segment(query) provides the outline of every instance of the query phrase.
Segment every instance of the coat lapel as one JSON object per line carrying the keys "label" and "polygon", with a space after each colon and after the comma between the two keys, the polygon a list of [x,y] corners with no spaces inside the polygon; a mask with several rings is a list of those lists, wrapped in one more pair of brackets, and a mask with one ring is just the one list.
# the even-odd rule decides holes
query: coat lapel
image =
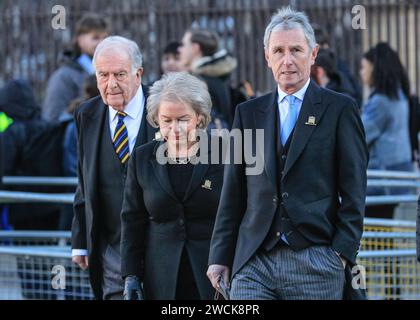
{"label": "coat lapel", "polygon": [[[177,201],[179,201],[175,194],[169,179],[167,168],[167,164],[163,165],[159,164],[156,159],[156,155],[157,149],[165,142],[163,141],[156,145],[153,156],[150,160],[151,163],[156,176],[160,184],[165,191],[173,198]],[[207,148],[209,149],[205,151],[208,152],[208,163],[198,163],[194,165],[193,171],[191,179],[184,196],[183,201],[186,201],[202,182],[209,168],[210,164],[210,147]],[[211,139],[209,139],[210,144]]]}
{"label": "coat lapel", "polygon": [[264,152],[257,143],[257,152],[264,154],[264,163],[266,174],[272,185],[277,191],[276,169],[276,135],[279,135],[276,131],[275,121],[277,121],[277,114],[276,110],[277,106],[277,97],[278,95],[276,90],[269,96],[266,104],[264,103],[259,106],[254,112],[255,125],[255,129],[264,129]]}
{"label": "coat lapel", "polygon": [[162,187],[174,200],[178,201],[178,199],[175,194],[173,190],[172,186],[170,182],[169,177],[167,170],[167,165],[163,165],[158,163],[156,159],[156,154],[157,150],[160,146],[164,144],[164,141],[160,141],[162,142],[156,144],[152,157],[149,161],[150,161],[155,174],[159,182]]}
{"label": "coat lapel", "polygon": [[88,120],[85,124],[85,133],[84,131],[85,143],[84,149],[86,159],[86,163],[88,167],[87,171],[89,176],[88,175],[88,180],[91,185],[89,199],[94,199],[97,193],[96,190],[98,179],[98,161],[100,141],[102,137],[102,126],[106,124],[104,124],[106,116],[107,108],[101,99],[96,106],[91,108],[92,112],[88,116]]}
{"label": "coat lapel", "polygon": [[286,176],[304,149],[311,135],[315,129],[317,125],[309,125],[307,124],[309,117],[314,117],[316,124],[320,121],[322,116],[325,111],[327,106],[321,103],[322,101],[320,89],[312,80],[305,94],[302,106],[296,124],[285,165],[283,178]]}

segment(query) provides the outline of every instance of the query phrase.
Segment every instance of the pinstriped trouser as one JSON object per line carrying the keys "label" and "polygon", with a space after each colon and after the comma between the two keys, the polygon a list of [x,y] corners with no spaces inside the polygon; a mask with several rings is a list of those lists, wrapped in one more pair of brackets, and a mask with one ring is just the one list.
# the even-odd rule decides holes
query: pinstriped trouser
{"label": "pinstriped trouser", "polygon": [[343,292],[345,277],[344,268],[340,258],[330,246],[314,246],[295,252],[289,246],[278,246],[269,252],[260,249],[234,276],[231,282],[230,298],[233,300],[341,300],[343,296]]}

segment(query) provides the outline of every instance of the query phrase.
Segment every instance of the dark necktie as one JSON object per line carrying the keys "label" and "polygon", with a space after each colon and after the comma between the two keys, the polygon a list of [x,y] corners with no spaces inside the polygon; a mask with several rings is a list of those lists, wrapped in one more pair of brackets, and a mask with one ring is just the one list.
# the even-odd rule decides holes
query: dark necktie
{"label": "dark necktie", "polygon": [[126,117],[126,113],[119,111],[118,112],[118,122],[115,131],[113,139],[113,145],[118,157],[119,158],[121,163],[123,164],[128,160],[129,156],[128,132],[124,122],[124,118]]}

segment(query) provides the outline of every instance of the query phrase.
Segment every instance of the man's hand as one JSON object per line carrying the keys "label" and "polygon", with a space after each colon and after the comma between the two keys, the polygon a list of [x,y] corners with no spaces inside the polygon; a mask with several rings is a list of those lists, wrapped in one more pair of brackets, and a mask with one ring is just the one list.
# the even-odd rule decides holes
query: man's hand
{"label": "man's hand", "polygon": [[230,271],[228,267],[226,266],[214,264],[215,265],[210,265],[207,271],[207,276],[211,282],[213,287],[217,290],[219,291],[219,286],[218,282],[220,277],[223,277],[223,279],[225,286],[229,288],[230,287],[229,280]]}
{"label": "man's hand", "polygon": [[72,261],[79,266],[82,270],[86,270],[88,267],[88,256],[83,256],[77,255],[72,257]]}
{"label": "man's hand", "polygon": [[142,287],[141,286],[140,279],[136,276],[132,276],[130,275],[125,278],[125,284],[123,296],[124,296],[124,300],[144,300],[144,296]]}
{"label": "man's hand", "polygon": [[346,263],[347,263],[345,258],[342,257],[338,252],[334,250],[335,254],[337,254],[339,258],[340,258],[343,265],[343,269],[344,268],[346,267]]}

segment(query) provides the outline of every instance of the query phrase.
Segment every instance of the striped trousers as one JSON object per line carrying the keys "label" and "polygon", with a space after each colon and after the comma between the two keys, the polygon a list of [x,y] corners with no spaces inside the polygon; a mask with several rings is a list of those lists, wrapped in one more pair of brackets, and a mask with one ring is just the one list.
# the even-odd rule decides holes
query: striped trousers
{"label": "striped trousers", "polygon": [[286,245],[279,245],[269,252],[260,250],[235,274],[231,282],[230,299],[235,300],[342,300],[345,278],[344,268],[340,258],[330,246],[313,246],[296,252]]}

